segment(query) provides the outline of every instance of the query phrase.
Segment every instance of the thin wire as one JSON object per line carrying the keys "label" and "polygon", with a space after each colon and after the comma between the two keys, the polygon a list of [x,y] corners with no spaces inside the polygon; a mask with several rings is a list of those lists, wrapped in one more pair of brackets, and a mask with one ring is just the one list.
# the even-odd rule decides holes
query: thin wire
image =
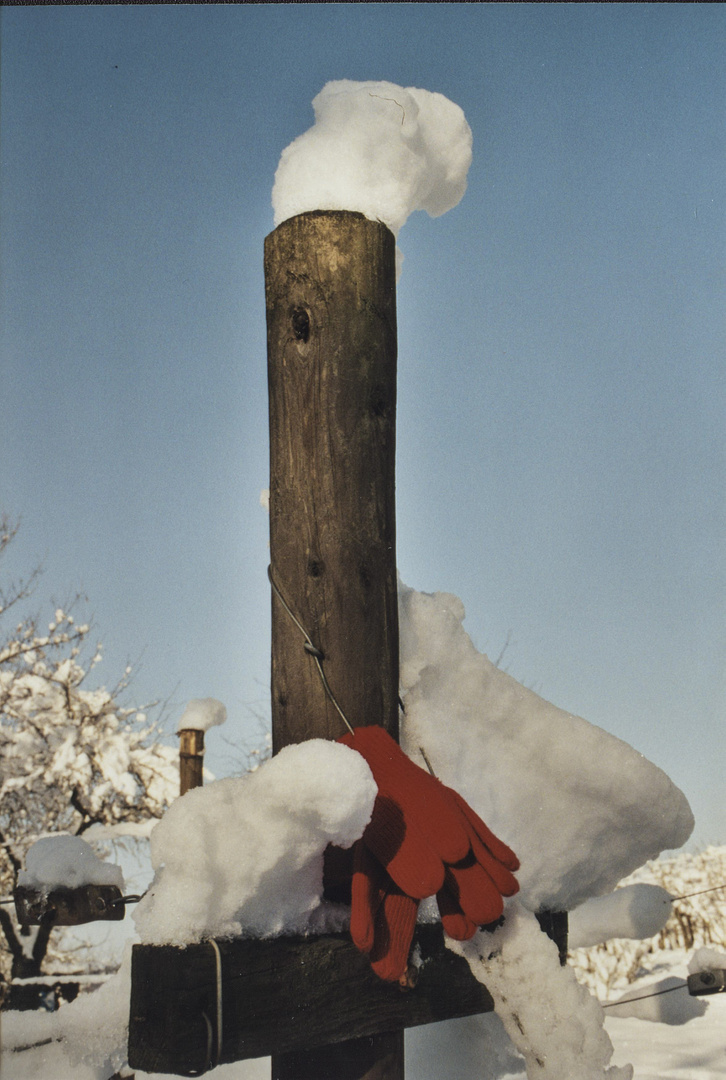
{"label": "thin wire", "polygon": [[214,939],[210,939],[209,943],[212,947],[215,953],[216,971],[216,999],[217,1021],[217,1037],[216,1058],[213,1067],[219,1065],[221,1057],[223,1032],[222,1029],[222,972],[221,953],[218,944]]}
{"label": "thin wire", "polygon": [[[206,1063],[202,1074],[209,1072],[211,1067],[212,1051],[213,1029],[210,1019],[204,1009],[202,1012],[202,1017],[206,1024],[207,1036],[207,1042]],[[194,1072],[192,1075],[196,1075]]]}
{"label": "thin wire", "polygon": [[701,895],[726,888],[726,882],[724,884],[704,890],[700,890],[689,894],[670,898],[673,902],[686,899],[695,896]]}
{"label": "thin wire", "polygon": [[145,895],[146,897],[146,892],[143,894],[130,894],[116,899],[109,902],[109,906],[125,905],[131,903],[136,903],[142,900]]}
{"label": "thin wire", "polygon": [[436,775],[431,764],[429,759],[423,747],[419,746],[419,750],[424,760],[429,772],[434,778]]}
{"label": "thin wire", "polygon": [[63,1036],[56,1036],[43,1039],[35,1043],[17,1046],[8,1048],[10,1052],[20,1053],[54,1043],[55,1042],[63,1042]]}
{"label": "thin wire", "polygon": [[272,573],[272,567],[268,565],[268,578],[273,590],[287,613],[305,638],[305,650],[314,660],[326,694],[336,709],[344,723],[350,733],[354,735],[354,730],[334,695],[330,687],[322,666],[324,655],[321,650],[316,647],[304,627],[296,617],[286,602],[274,580]]}
{"label": "thin wire", "polygon": [[676,986],[671,987],[645,995],[618,1001],[601,1003],[603,1008],[613,1007],[619,1005],[628,1005],[633,1002],[644,1000],[653,997],[658,996],[672,992],[676,990],[680,990],[688,987],[688,983],[684,982]]}

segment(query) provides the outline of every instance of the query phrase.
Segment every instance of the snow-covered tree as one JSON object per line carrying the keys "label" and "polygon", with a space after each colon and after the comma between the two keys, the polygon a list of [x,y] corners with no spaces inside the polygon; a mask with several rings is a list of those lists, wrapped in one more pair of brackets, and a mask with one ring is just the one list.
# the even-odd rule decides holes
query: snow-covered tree
{"label": "snow-covered tree", "polygon": [[[82,833],[94,824],[115,825],[159,818],[178,792],[178,751],[160,743],[158,725],[143,711],[120,704],[129,683],[130,667],[113,689],[89,688],[87,679],[101,658],[101,646],[88,652],[90,625],[77,622],[70,612],[58,607],[45,629],[38,617],[23,617],[10,629],[4,626],[0,646],[0,893],[11,897],[27,849],[40,835],[57,832]],[[0,904],[0,963],[6,975],[27,977],[39,974],[48,949],[51,927],[46,925],[32,934],[15,923],[13,907]],[[27,580],[0,590],[0,620],[28,598],[39,576],[36,570]],[[0,557],[4,554],[18,531],[5,515],[0,520]]]}

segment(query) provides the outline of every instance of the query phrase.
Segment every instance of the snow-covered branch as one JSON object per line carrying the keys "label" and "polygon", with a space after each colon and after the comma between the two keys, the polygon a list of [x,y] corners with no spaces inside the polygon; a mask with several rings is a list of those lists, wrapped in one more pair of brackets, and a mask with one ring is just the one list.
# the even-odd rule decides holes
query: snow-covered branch
{"label": "snow-covered branch", "polygon": [[[35,616],[19,622],[0,645],[0,889],[5,896],[13,891],[28,846],[44,833],[68,832],[76,835],[92,827],[136,823],[160,817],[178,791],[177,750],[160,742],[159,725],[145,711],[123,705],[119,696],[128,689],[131,668],[127,668],[113,689],[88,686],[88,675],[101,660],[101,647],[88,648],[91,623],[78,621],[62,607],[56,607],[45,632],[40,632]],[[29,594],[27,583],[0,593],[7,607]],[[0,555],[18,531],[0,517]],[[24,951],[15,949],[6,918],[0,924],[13,955],[13,966],[16,970]],[[36,939],[31,959],[39,966],[49,942]]]}

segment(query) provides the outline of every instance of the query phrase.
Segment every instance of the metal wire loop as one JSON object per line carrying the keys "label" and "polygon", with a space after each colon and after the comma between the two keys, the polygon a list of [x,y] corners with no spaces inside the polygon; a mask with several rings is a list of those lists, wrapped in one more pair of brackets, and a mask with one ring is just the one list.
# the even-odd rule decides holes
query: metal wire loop
{"label": "metal wire loop", "polygon": [[274,579],[271,564],[267,572],[272,589],[285,610],[305,639],[304,649],[314,660],[325,691],[329,699],[339,714],[348,731],[353,734],[354,730],[334,695],[330,687],[322,666],[324,654],[313,642],[306,630],[291,610],[281,593]]}

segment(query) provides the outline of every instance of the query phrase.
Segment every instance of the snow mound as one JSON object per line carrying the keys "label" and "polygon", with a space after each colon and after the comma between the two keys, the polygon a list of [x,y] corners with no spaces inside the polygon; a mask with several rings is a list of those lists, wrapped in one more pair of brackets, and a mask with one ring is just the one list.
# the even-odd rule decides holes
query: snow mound
{"label": "snow mound", "polygon": [[723,950],[706,947],[702,947],[696,951],[689,962],[688,968],[689,974],[713,971],[718,971],[726,969],[726,954]]}
{"label": "snow mound", "polygon": [[19,873],[18,885],[47,892],[55,888],[74,888],[86,885],[113,885],[123,890],[124,885],[122,871],[119,866],[101,860],[90,845],[80,837],[67,834],[59,834],[40,838],[28,849],[25,859],[25,869]]}
{"label": "snow mound", "polygon": [[455,788],[520,857],[520,898],[529,909],[569,910],[589,898],[607,893],[626,875],[664,850],[682,846],[695,824],[687,799],[664,772],[627,744],[595,726],[552,705],[496,667],[474,647],[462,624],[465,613],[460,599],[447,593],[423,594],[401,585],[399,593],[401,640],[401,681],[404,692],[405,716],[401,742],[409,756],[420,763],[422,746],[440,779]]}
{"label": "snow mound", "polygon": [[458,204],[466,189],[466,178],[472,155],[472,133],[461,108],[440,94],[410,87],[405,89],[390,82],[338,80],[327,83],[312,102],[316,123],[284,149],[276,172],[272,198],[276,225],[297,214],[315,210],[352,210],[385,223],[396,236],[414,210],[426,210],[431,217],[439,216]]}
{"label": "snow mound", "polygon": [[371,816],[377,789],[367,763],[357,752],[334,742],[317,739],[286,748],[253,773],[193,789],[175,802],[151,835],[151,856],[156,875],[150,890],[133,915],[143,943],[187,944],[206,937],[263,936],[306,930],[322,901],[323,852],[329,843],[348,848],[361,835]]}

